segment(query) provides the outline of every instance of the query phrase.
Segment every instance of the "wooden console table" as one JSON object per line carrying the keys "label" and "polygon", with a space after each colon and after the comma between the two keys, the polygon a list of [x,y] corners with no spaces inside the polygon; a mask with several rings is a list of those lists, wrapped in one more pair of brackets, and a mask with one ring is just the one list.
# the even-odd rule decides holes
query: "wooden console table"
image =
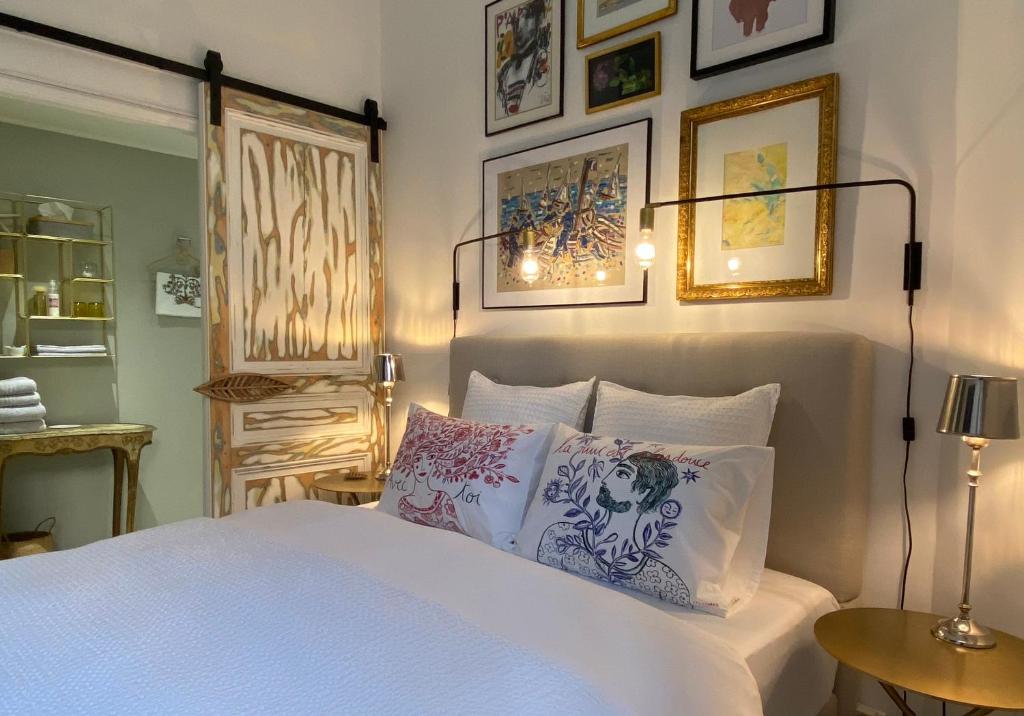
{"label": "wooden console table", "polygon": [[127,466],[127,503],[124,532],[129,533],[134,530],[134,523],[141,449],[151,442],[155,427],[144,424],[117,423],[113,424],[91,424],[48,428],[40,432],[11,435],[0,435],[0,508],[2,504],[3,475],[7,460],[15,455],[50,455],[68,453],[82,453],[102,449],[111,449],[114,460],[114,480],[112,536],[121,534],[121,510],[123,485]]}

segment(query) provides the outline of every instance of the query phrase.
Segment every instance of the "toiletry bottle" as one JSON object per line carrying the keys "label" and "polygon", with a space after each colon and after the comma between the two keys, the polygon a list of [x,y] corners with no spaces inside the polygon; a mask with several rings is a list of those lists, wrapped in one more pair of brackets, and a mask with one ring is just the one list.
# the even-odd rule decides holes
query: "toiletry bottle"
{"label": "toiletry bottle", "polygon": [[58,282],[55,280],[51,280],[49,286],[49,290],[47,294],[47,315],[51,317],[58,317],[61,315],[60,310],[60,296]]}

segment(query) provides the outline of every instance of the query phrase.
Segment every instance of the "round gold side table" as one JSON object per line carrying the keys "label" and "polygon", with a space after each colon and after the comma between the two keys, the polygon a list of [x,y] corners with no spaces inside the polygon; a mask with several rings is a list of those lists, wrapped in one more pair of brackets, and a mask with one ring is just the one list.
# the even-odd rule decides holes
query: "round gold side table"
{"label": "round gold side table", "polygon": [[936,639],[929,631],[942,617],[926,613],[874,608],[839,609],[822,617],[815,624],[815,636],[823,648],[841,663],[875,678],[905,716],[915,714],[896,690],[903,689],[931,697],[974,707],[966,716],[981,716],[997,709],[1024,709],[1024,641],[1004,632],[994,631],[998,645],[991,649],[971,649],[959,647]]}
{"label": "round gold side table", "polygon": [[344,473],[324,476],[316,479],[312,485],[316,489],[335,493],[337,504],[344,504],[343,499],[348,499],[352,504],[358,506],[360,503],[358,495],[368,495],[371,499],[378,499],[384,488],[385,481],[378,479],[374,476],[366,473]]}

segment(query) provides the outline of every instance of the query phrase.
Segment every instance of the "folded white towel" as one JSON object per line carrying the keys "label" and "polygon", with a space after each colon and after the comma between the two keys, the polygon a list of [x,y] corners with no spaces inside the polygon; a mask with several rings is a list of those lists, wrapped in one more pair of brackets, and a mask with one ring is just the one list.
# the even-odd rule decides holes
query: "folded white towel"
{"label": "folded white towel", "polygon": [[37,392],[37,385],[35,381],[29,378],[23,377],[9,378],[11,379],[0,380],[0,396],[6,396],[27,395]]}
{"label": "folded white towel", "polygon": [[46,425],[44,421],[42,419],[20,422],[4,423],[0,424],[0,435],[8,435],[39,432],[46,429]]}
{"label": "folded white towel", "polygon": [[82,353],[74,352],[37,352],[35,355],[39,357],[102,357],[107,355],[106,353],[92,352],[86,352]]}
{"label": "folded white towel", "polygon": [[10,407],[0,408],[0,424],[7,423],[12,423],[36,420],[44,418],[46,414],[46,408],[41,404],[35,406],[19,407]]}
{"label": "folded white towel", "polygon": [[31,394],[11,396],[0,396],[0,408],[11,407],[21,407],[34,406],[40,404],[41,400],[39,393],[31,393]]}
{"label": "folded white towel", "polygon": [[82,345],[60,345],[38,344],[36,350],[38,354],[48,353],[72,353],[76,354],[87,353],[106,353],[106,346],[98,344]]}

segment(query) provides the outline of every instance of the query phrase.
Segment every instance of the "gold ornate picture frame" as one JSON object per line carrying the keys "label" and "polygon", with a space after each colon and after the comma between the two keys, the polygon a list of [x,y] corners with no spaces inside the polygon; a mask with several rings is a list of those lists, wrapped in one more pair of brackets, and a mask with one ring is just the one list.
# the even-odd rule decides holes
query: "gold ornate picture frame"
{"label": "gold ornate picture frame", "polygon": [[[683,301],[829,295],[832,290],[834,192],[829,190],[679,206],[678,226],[677,300]],[[831,74],[684,111],[681,118],[679,198],[686,198],[835,182],[839,77]]]}
{"label": "gold ornate picture frame", "polygon": [[585,112],[590,114],[661,95],[661,32],[656,32],[587,55],[585,59]]}
{"label": "gold ornate picture frame", "polygon": [[581,49],[620,35],[675,14],[678,10],[678,0],[577,0],[577,48]]}

